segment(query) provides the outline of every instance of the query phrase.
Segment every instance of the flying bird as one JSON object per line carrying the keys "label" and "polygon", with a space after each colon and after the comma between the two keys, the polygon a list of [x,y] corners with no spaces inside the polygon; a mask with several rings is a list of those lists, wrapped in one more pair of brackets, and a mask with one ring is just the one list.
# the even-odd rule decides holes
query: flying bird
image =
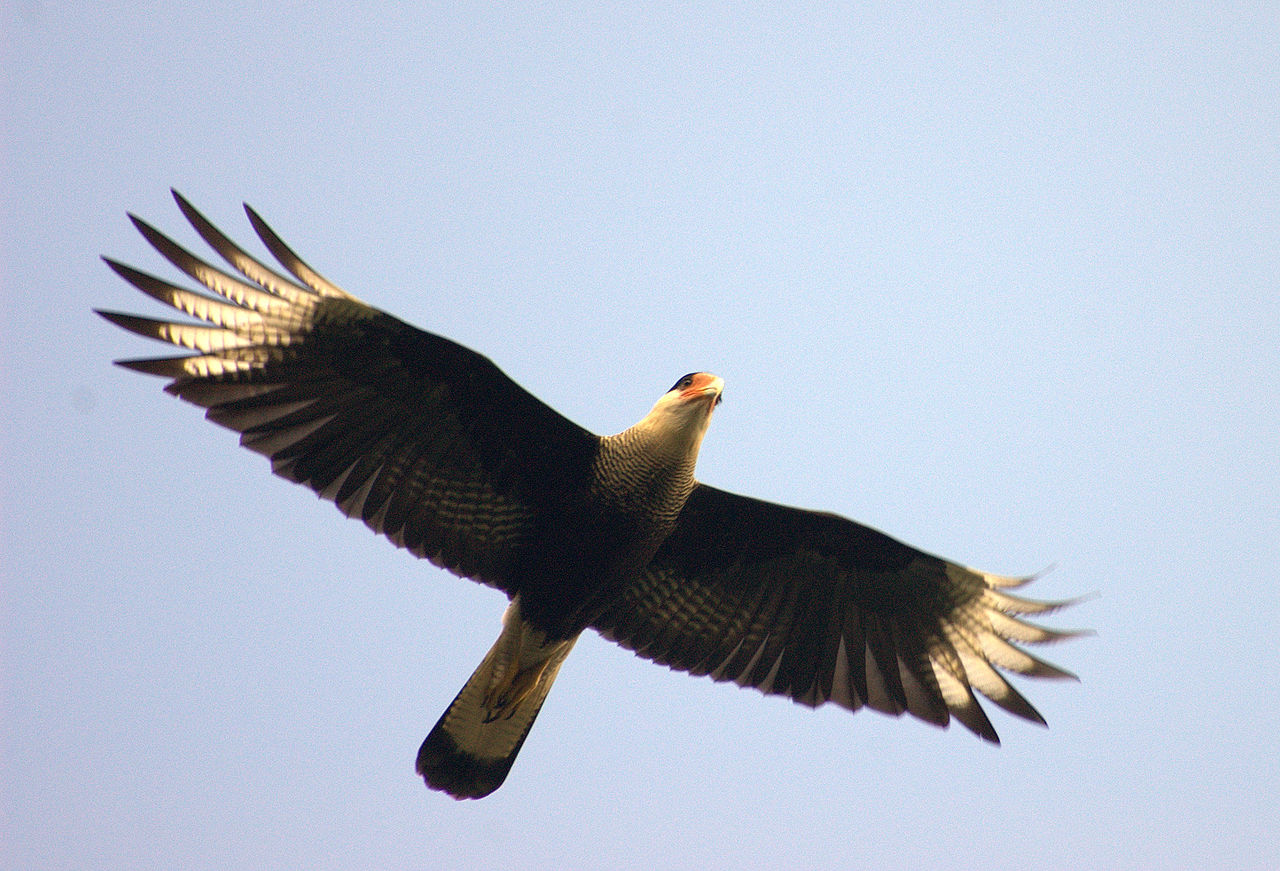
{"label": "flying bird", "polygon": [[229,239],[175,191],[177,205],[202,239],[236,271],[215,268],[132,214],[133,225],[165,259],[209,293],[193,291],[106,257],[106,264],[135,288],[195,320],[156,320],[104,310],[99,315],[131,332],[190,350],[187,355],[118,361],[122,367],[169,379],[165,390],[206,409],[209,420],[239,432],[242,445],[269,458],[274,473],[311,489],[398,546],[456,574],[502,590],[510,599],[497,641],[424,740],[415,766],[428,785],[460,799],[483,797],[501,786],[574,642],[588,628],[654,662],[817,706],[829,701],[852,711],[864,707],[946,726],[952,716],[987,742],[999,740],[974,691],[1020,718],[1045,723],[1001,671],[1046,678],[1074,677],[1019,647],[1078,635],[1025,620],[1071,603],[1030,601],[1009,591],[1031,580],[985,573],[930,555],[836,514],[797,509],[726,492],[695,480],[695,459],[723,390],[722,378],[702,371],[682,376],[635,426],[602,438],[576,425],[524,390],[481,354],[403,322],[347,293],[309,267],[246,205],[251,226],[289,275],[265,265]]}

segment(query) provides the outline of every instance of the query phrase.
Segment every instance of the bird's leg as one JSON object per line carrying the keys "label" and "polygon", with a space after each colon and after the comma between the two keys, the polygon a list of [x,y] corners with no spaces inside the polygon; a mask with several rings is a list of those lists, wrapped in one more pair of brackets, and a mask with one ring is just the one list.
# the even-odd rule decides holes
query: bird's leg
{"label": "bird's leg", "polygon": [[559,668],[577,639],[552,641],[547,639],[546,633],[532,627],[521,619],[517,596],[509,606],[503,618],[504,627],[492,677],[482,701],[485,712],[483,722],[487,723],[511,717],[519,708],[521,702],[540,687],[554,679]]}

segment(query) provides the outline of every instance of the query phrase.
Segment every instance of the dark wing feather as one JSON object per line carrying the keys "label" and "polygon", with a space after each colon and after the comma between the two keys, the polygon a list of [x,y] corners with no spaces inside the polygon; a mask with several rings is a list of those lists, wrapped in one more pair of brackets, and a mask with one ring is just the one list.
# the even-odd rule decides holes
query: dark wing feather
{"label": "dark wing feather", "polygon": [[1017,716],[1043,723],[1041,716],[1004,678],[997,668],[1040,677],[1072,676],[1028,654],[1014,644],[1053,641],[1076,633],[1052,631],[1024,621],[1022,615],[1050,611],[1069,603],[1041,603],[1015,597],[1003,590],[1028,581],[982,573],[927,555],[876,531],[835,515],[800,510],[736,495],[699,484],[689,500],[675,528],[647,569],[592,625],[605,636],[653,661],[717,680],[729,680],[813,706],[832,701],[852,710],[865,706],[891,714],[906,712],[943,726],[954,716],[982,738],[997,742],[996,732],[974,696],[974,689]]}
{"label": "dark wing feather", "polygon": [[250,209],[250,219],[265,244],[297,281],[262,264],[226,237],[175,192],[178,205],[202,237],[239,272],[239,276],[213,267],[139,219],[130,217],[143,235],[169,262],[217,296],[186,289],[109,259],[111,268],[142,292],[193,317],[200,322],[167,322],[111,312],[99,314],[126,330],[193,350],[194,355],[120,362],[127,368],[172,379],[166,390],[206,408],[208,418],[241,433],[241,444],[269,457],[276,474],[310,487],[397,544],[452,571],[515,593],[510,568],[540,520],[587,472],[599,438],[570,422],[515,384],[488,359],[447,339],[417,329],[356,299],[314,272]]}

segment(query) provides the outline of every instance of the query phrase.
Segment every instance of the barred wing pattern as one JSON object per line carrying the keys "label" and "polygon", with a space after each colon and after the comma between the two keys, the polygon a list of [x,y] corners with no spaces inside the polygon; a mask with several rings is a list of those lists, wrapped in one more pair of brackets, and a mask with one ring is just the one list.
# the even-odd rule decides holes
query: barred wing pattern
{"label": "barred wing pattern", "polygon": [[538,525],[539,517],[573,481],[575,470],[586,470],[600,440],[524,391],[483,356],[442,337],[421,331],[351,296],[313,271],[246,205],[246,211],[261,240],[291,275],[278,273],[243,251],[174,191],[178,205],[200,236],[240,274],[235,275],[211,266],[132,214],[136,228],[168,261],[213,294],[194,292],[105,257],[108,266],[139,290],[200,322],[163,321],[106,311],[98,313],[124,329],[194,351],[189,356],[119,361],[126,368],[171,379],[166,390],[207,409],[209,419],[241,433],[241,444],[270,458],[274,473],[309,487],[396,544],[442,567],[514,594],[511,568]]}
{"label": "barred wing pattern", "polygon": [[1021,615],[1045,613],[1070,603],[1034,602],[1005,592],[1029,580],[997,576],[969,569],[920,552],[876,531],[835,515],[795,509],[733,494],[698,484],[676,527],[642,576],[593,624],[601,634],[644,657],[676,669],[752,687],[814,707],[830,700],[852,711],[864,706],[895,715],[906,712],[943,727],[952,716],[985,740],[998,743],[997,733],[974,695],[974,689],[1014,715],[1043,724],[1042,716],[1007,682],[998,669],[1039,677],[1074,677],[1015,646],[1067,638],[1079,633],[1048,630],[1023,620]]}

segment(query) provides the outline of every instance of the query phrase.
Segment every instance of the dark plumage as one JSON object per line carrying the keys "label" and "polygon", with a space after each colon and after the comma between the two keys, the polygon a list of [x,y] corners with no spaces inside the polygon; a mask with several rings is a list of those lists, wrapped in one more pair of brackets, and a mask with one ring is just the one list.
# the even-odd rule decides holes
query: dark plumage
{"label": "dark plumage", "polygon": [[996,576],[933,557],[844,518],[738,496],[695,482],[697,452],[724,384],[705,372],[682,377],[638,424],[614,436],[598,437],[567,420],[512,382],[488,359],[447,339],[418,330],[340,290],[303,263],[252,210],[245,208],[259,236],[292,277],[274,271],[242,251],[175,192],[179,207],[204,240],[239,272],[238,276],[212,267],[136,217],[132,222],[163,257],[215,295],[189,291],[110,259],[105,262],[134,287],[204,323],[158,321],[108,311],[99,314],[127,330],[192,350],[189,356],[123,361],[122,366],[170,379],[166,390],[205,408],[210,419],[241,433],[242,444],[270,458],[275,473],[311,488],[398,545],[455,573],[503,590],[511,600],[498,641],[423,743],[416,766],[429,785],[459,798],[481,798],[502,784],[564,659],[587,627],[656,662],[816,705],[830,700],[852,710],[865,706],[891,714],[906,712],[944,727],[952,716],[989,742],[998,739],[973,690],[1019,717],[1042,723],[1039,713],[1004,679],[999,669],[1040,677],[1070,676],[1016,646],[1070,637],[1022,619],[1066,605],[1031,601],[1006,592],[1028,580]]}

